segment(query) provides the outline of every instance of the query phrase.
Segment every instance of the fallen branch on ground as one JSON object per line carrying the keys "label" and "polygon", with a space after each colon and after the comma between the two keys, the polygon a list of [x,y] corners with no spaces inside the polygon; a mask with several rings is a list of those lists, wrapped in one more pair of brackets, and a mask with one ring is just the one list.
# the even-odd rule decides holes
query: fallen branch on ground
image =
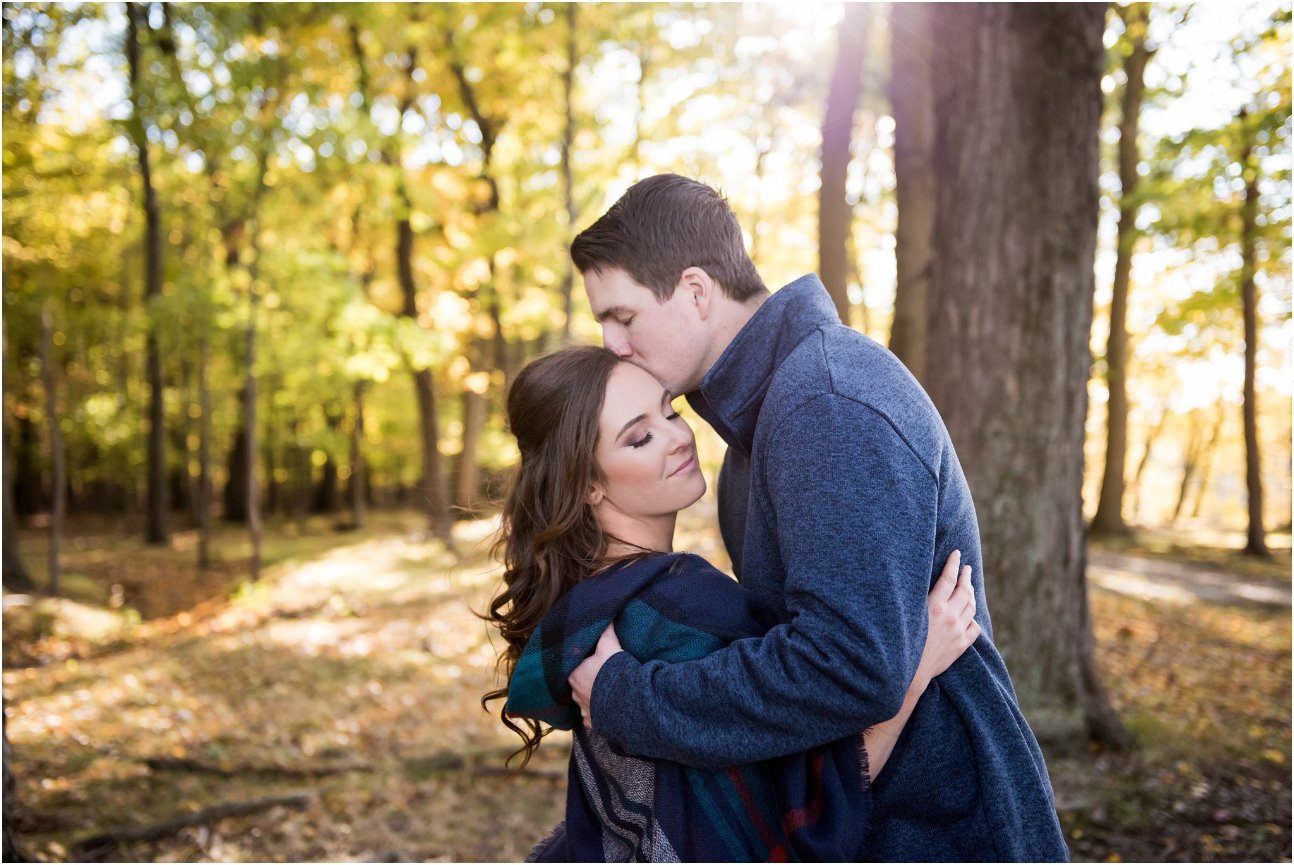
{"label": "fallen branch on ground", "polygon": [[153,841],[168,837],[185,828],[211,823],[231,817],[244,816],[277,807],[303,808],[309,803],[313,794],[307,790],[249,801],[223,803],[147,826],[116,829],[94,835],[75,843],[73,850],[77,856],[90,857],[107,853],[122,843],[141,841]]}
{"label": "fallen branch on ground", "polygon": [[356,765],[312,766],[297,767],[274,765],[245,765],[228,767],[187,758],[155,757],[146,757],[141,761],[153,771],[177,771],[216,775],[230,778],[260,775],[314,778],[350,772],[368,772],[375,771],[377,767],[366,765]]}

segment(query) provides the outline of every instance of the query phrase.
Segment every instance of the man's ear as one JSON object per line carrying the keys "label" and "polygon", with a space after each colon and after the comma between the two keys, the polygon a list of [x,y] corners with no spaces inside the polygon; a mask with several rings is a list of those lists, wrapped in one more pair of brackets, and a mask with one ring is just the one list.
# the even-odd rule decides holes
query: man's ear
{"label": "man's ear", "polygon": [[676,286],[676,292],[682,290],[687,292],[691,301],[695,306],[699,316],[702,321],[708,320],[720,289],[718,285],[714,280],[702,267],[690,266],[683,271]]}

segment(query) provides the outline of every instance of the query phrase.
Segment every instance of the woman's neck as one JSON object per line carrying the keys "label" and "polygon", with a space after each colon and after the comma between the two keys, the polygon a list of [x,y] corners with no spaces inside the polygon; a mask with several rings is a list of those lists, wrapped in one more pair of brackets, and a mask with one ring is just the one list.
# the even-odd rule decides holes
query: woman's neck
{"label": "woman's neck", "polygon": [[677,515],[673,514],[654,517],[631,517],[621,513],[599,513],[598,518],[603,531],[609,538],[607,556],[612,557],[638,552],[644,549],[659,552],[672,552]]}

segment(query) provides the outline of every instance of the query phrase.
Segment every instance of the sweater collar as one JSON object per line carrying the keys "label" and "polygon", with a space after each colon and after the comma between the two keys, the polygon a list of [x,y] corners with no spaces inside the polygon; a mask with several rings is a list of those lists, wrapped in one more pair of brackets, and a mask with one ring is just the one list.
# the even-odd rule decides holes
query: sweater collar
{"label": "sweater collar", "polygon": [[756,422],[772,376],[790,353],[815,330],[826,325],[841,323],[834,304],[818,276],[811,273],[796,279],[771,295],[745,324],[704,377],[699,390],[687,395],[689,404],[732,446],[749,455],[752,447]]}

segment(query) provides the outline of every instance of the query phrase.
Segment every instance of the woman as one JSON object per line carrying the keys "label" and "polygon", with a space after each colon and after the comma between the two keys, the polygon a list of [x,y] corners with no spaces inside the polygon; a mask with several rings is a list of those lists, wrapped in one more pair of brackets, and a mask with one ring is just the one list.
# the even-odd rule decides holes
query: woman
{"label": "woman", "polygon": [[483,702],[507,696],[500,719],[523,738],[523,766],[552,728],[574,729],[565,823],[531,855],[544,861],[690,861],[858,860],[867,832],[871,777],[881,771],[918,698],[933,677],[948,667],[978,636],[969,578],[954,553],[930,595],[931,618],[925,651],[899,714],[872,729],[803,754],[711,772],[632,756],[583,726],[565,678],[593,649],[606,625],[613,621],[624,648],[641,661],[677,662],[702,656],[738,639],[758,636],[774,625],[747,591],[697,556],[672,552],[676,514],[705,493],[692,431],[670,406],[671,397],[649,374],[600,347],[571,347],[540,358],[522,370],[508,394],[508,417],[522,457],[503,509],[500,544],[505,566],[504,587],[487,614],[505,639],[508,687],[487,694]]}

